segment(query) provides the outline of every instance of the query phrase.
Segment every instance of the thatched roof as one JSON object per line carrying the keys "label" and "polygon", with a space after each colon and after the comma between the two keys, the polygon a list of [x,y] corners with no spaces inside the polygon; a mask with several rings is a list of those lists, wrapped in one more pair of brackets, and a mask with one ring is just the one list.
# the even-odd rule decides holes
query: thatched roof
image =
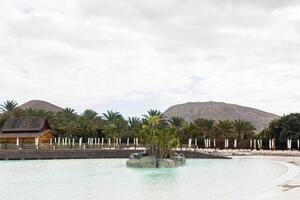
{"label": "thatched roof", "polygon": [[25,118],[11,118],[5,121],[2,128],[1,133],[28,133],[39,132],[43,129],[45,128],[47,129],[51,129],[47,119],[46,117],[27,117]]}
{"label": "thatched roof", "polygon": [[8,133],[10,134],[6,133],[8,134],[0,134],[0,138],[35,138],[40,136],[40,133]]}

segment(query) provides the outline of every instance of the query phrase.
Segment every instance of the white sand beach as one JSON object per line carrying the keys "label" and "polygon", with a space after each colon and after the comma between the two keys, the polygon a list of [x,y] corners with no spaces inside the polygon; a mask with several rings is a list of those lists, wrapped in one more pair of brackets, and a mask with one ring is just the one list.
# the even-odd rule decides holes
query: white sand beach
{"label": "white sand beach", "polygon": [[[265,159],[282,162],[292,164],[300,168],[300,152],[298,151],[263,151],[237,150],[221,150],[216,152],[224,155],[243,158]],[[262,197],[262,200],[295,200],[300,198],[300,169],[296,176],[294,176],[289,180],[285,182],[282,184],[276,186],[279,192],[277,192],[273,195],[268,196],[266,197]]]}
{"label": "white sand beach", "polygon": [[[272,200],[294,200],[299,199],[300,195],[300,173],[299,173],[291,179],[284,183],[285,184],[278,185],[280,192],[275,194],[276,195],[269,197],[263,199]],[[300,157],[294,157],[288,156],[290,157],[284,156],[255,156],[252,158],[266,159],[283,162],[290,163],[300,167]]]}

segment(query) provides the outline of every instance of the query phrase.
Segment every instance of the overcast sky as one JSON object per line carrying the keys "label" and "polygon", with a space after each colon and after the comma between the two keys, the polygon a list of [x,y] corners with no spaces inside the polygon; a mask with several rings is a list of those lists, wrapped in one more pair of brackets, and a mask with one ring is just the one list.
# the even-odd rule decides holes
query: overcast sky
{"label": "overcast sky", "polygon": [[32,99],[46,100],[62,107],[74,107],[79,113],[86,108],[91,108],[101,113],[109,109],[119,111],[125,115],[140,115],[150,108],[156,108],[163,111],[170,105],[192,101],[219,101],[253,107],[277,114],[300,112],[300,1],[266,0],[230,0],[226,1],[174,0],[155,1],[143,0],[30,0],[25,1],[1,0],[0,5],[0,100],[13,99],[21,104]]}

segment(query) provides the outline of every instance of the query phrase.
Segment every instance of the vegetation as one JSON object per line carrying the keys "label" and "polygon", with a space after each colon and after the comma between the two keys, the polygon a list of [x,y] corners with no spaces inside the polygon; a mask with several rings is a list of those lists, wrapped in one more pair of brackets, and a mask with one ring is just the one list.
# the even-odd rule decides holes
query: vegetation
{"label": "vegetation", "polygon": [[263,138],[274,138],[279,142],[286,142],[287,139],[300,139],[300,113],[292,113],[288,115],[286,115],[278,119],[273,120],[269,125],[269,127],[263,130],[261,134]]}
{"label": "vegetation", "polygon": [[293,139],[294,142],[300,138],[300,113],[293,113],[274,120],[259,134],[255,133],[255,128],[251,122],[239,119],[232,121],[228,119],[215,121],[216,120],[200,118],[192,122],[186,122],[183,118],[176,116],[166,119],[164,115],[158,110],[149,110],[142,118],[134,117],[124,118],[121,113],[111,110],[100,115],[93,110],[88,109],[78,115],[73,108],[65,108],[63,111],[55,113],[37,109],[29,108],[21,109],[16,102],[12,100],[6,100],[0,107],[0,128],[7,119],[11,117],[47,117],[56,135],[60,137],[73,137],[77,138],[81,137],[86,140],[89,137],[122,138],[130,138],[132,142],[134,138],[140,138],[140,140],[147,148],[150,153],[160,158],[164,158],[169,156],[169,150],[181,143],[188,143],[189,138],[197,138],[199,142],[203,142],[206,138],[215,139],[223,143],[225,139],[238,139],[240,145],[249,145],[248,139],[267,139],[275,138],[276,142],[280,147],[285,148],[287,139]]}
{"label": "vegetation", "polygon": [[0,105],[2,113],[0,113],[0,127],[8,117],[14,117],[44,116],[48,118],[52,127],[57,135],[61,137],[73,137],[77,138],[82,137],[85,139],[89,137],[122,138],[133,138],[140,137],[141,141],[148,145],[150,151],[160,157],[165,157],[168,153],[170,147],[178,145],[178,140],[182,143],[187,143],[189,138],[198,138],[199,140],[209,138],[218,138],[222,139],[227,138],[232,139],[237,137],[242,140],[256,137],[254,133],[255,129],[253,125],[249,122],[244,120],[237,120],[231,121],[227,119],[217,121],[210,119],[206,119],[202,118],[198,119],[193,122],[187,122],[181,117],[175,116],[167,120],[163,114],[157,110],[149,110],[142,118],[134,117],[124,118],[121,113],[111,110],[100,115],[93,110],[89,109],[80,114],[76,113],[74,109],[66,107],[63,111],[55,113],[42,110],[38,110],[30,108],[21,109],[15,101],[9,100]]}
{"label": "vegetation", "polygon": [[166,158],[170,156],[170,150],[173,148],[177,147],[179,143],[178,140],[176,133],[175,128],[169,127],[170,126],[165,126],[166,122],[164,117],[162,113],[160,111],[154,110],[150,110],[147,115],[143,116],[146,118],[144,120],[145,124],[143,124],[142,128],[140,131],[140,135],[139,135],[142,143],[143,143],[147,150],[147,154],[155,156],[157,158],[162,159]]}

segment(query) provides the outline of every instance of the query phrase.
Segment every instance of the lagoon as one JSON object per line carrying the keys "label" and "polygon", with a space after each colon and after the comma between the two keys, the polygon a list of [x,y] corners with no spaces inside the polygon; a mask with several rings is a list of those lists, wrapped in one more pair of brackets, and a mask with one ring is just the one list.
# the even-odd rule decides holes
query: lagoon
{"label": "lagoon", "polygon": [[231,160],[205,159],[188,159],[186,166],[169,169],[138,169],[126,168],[125,159],[97,159],[75,160],[45,160],[23,161],[0,161],[0,199],[27,200],[100,200],[131,200],[136,199],[153,200],[157,199],[168,200],[186,199],[193,200],[209,199],[216,200],[228,200],[259,199],[277,192],[276,186],[291,178],[296,173],[289,164],[267,160],[257,159],[235,158]]}

